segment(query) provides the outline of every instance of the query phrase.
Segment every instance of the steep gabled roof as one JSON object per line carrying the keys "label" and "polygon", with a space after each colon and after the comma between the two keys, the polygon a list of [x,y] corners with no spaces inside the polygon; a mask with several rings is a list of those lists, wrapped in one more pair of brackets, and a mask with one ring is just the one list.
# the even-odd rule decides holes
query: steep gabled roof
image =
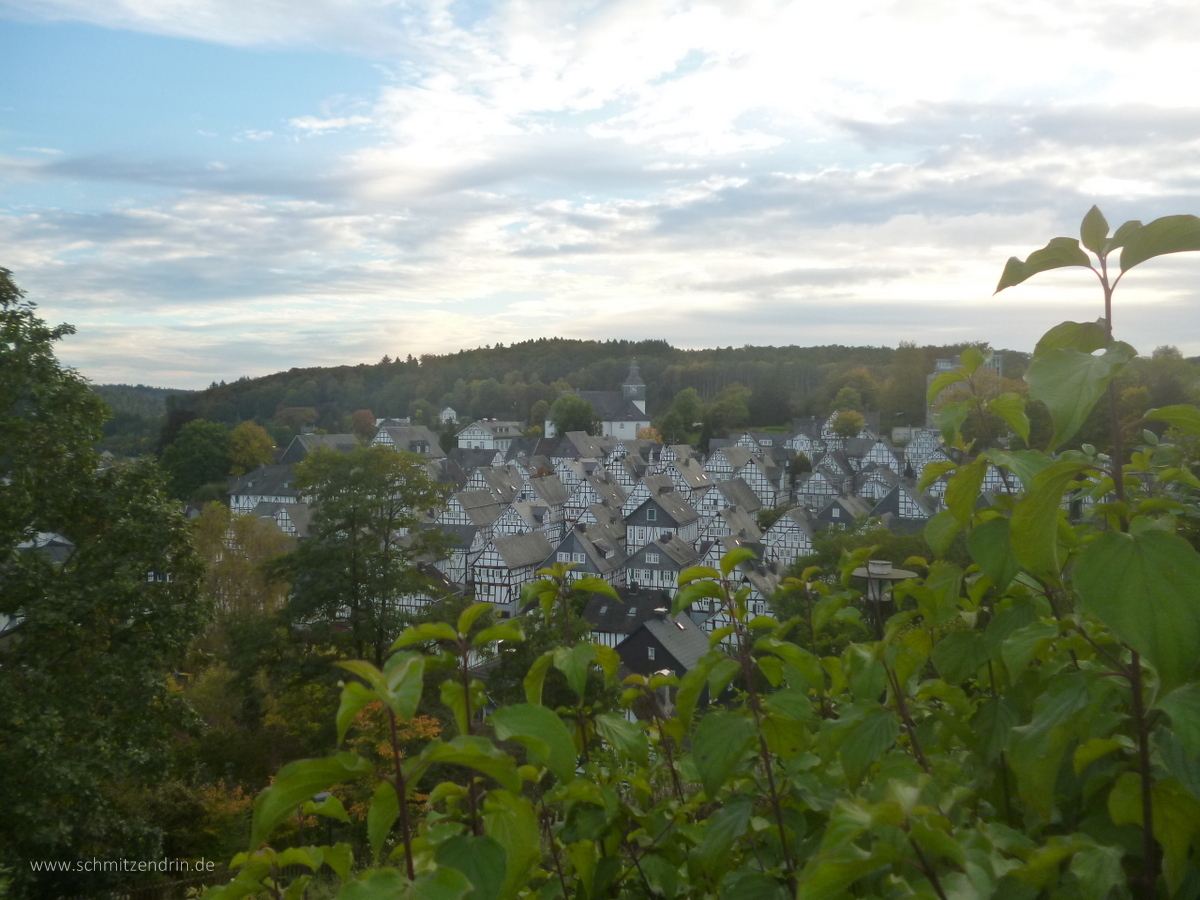
{"label": "steep gabled roof", "polygon": [[510,570],[541,564],[551,555],[553,549],[545,535],[538,530],[519,534],[495,537],[492,542],[505,564]]}
{"label": "steep gabled roof", "polygon": [[356,434],[301,434],[295,436],[279,458],[280,463],[296,463],[302,461],[307,455],[320,449],[332,450],[338,452],[348,452],[362,445]]}
{"label": "steep gabled roof", "polygon": [[717,483],[717,488],[730,506],[737,505],[752,514],[762,508],[762,501],[740,475],[729,480]]}
{"label": "steep gabled roof", "polygon": [[516,466],[490,466],[482,469],[481,473],[491,492],[500,503],[511,503],[519,493],[523,483],[520,471]]}
{"label": "steep gabled roof", "polygon": [[707,633],[697,625],[684,613],[673,619],[668,616],[654,616],[646,620],[641,626],[650,632],[670,655],[689,671],[697,666],[700,659],[709,652],[709,641]]}
{"label": "steep gabled roof", "polygon": [[[391,441],[391,446],[398,451],[418,453],[422,455],[434,458],[442,458],[447,455],[441,448],[438,436],[427,427],[422,425],[409,425],[405,426],[383,426],[379,432],[385,432]],[[377,434],[375,443],[381,443]]]}
{"label": "steep gabled roof", "polygon": [[644,621],[654,616],[657,608],[670,608],[671,601],[667,592],[659,589],[633,588],[615,588],[621,601],[616,601],[604,594],[593,594],[581,616],[591,625],[593,631],[620,634],[629,634],[638,629]]}
{"label": "steep gabled roof", "polygon": [[292,485],[294,467],[289,464],[262,465],[259,468],[245,474],[236,480],[230,490],[230,495],[269,496],[294,497],[298,496],[296,489]]}
{"label": "steep gabled roof", "polygon": [[648,415],[640,410],[637,406],[620,391],[574,391],[574,393],[591,404],[599,420],[605,422],[636,421],[649,421]]}
{"label": "steep gabled roof", "polygon": [[490,491],[485,490],[459,491],[454,497],[476,526],[488,526],[494,523],[504,511],[504,506],[496,500]]}

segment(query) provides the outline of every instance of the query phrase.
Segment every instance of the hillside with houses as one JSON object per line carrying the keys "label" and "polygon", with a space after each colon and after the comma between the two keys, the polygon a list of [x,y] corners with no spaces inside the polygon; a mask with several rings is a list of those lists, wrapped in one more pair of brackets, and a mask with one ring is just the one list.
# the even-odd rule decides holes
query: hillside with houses
{"label": "hillside with houses", "polygon": [[[838,417],[800,419],[784,431],[748,431],[710,440],[707,453],[689,444],[669,444],[634,436],[650,424],[643,383],[635,361],[619,391],[585,393],[601,415],[595,435],[579,430],[549,437],[525,436],[521,423],[485,419],[469,423],[457,430],[457,446],[445,452],[432,428],[408,421],[382,420],[371,443],[422,457],[432,479],[445,488],[446,507],[426,515],[419,528],[440,532],[451,546],[447,557],[428,561],[441,590],[408,598],[413,614],[448,593],[489,601],[502,619],[520,612],[522,589],[553,563],[570,563],[576,576],[596,576],[614,587],[628,603],[628,615],[613,618],[594,605],[588,611],[597,640],[614,646],[670,601],[680,572],[694,565],[715,566],[722,555],[737,546],[752,549],[755,558],[741,566],[754,606],[763,612],[793,560],[811,551],[819,529],[845,527],[869,517],[902,534],[917,531],[943,507],[943,481],[921,490],[917,482],[927,463],[948,458],[936,429],[896,428],[903,447],[881,428],[877,412],[860,416],[862,427],[848,434]],[[292,484],[293,466],[320,449],[344,453],[361,444],[356,434],[300,434],[280,453],[279,462],[246,473],[229,488],[232,511],[272,521],[280,531],[304,541],[311,518],[305,499]],[[693,621],[708,632],[724,623],[702,605],[693,608]],[[988,472],[984,490],[998,492],[1008,489],[999,470]]]}

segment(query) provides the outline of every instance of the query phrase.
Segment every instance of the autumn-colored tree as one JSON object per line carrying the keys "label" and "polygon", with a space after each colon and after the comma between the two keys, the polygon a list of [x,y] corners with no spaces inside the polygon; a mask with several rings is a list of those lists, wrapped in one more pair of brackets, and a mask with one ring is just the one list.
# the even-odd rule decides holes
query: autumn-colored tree
{"label": "autumn-colored tree", "polygon": [[860,410],[864,407],[863,397],[860,391],[855,388],[849,386],[845,386],[839,390],[833,401],[833,409],[838,412],[854,410]]}
{"label": "autumn-colored tree", "polygon": [[865,425],[865,420],[861,413],[853,410],[846,410],[836,413],[831,424],[831,430],[836,436],[844,438],[853,438],[858,436]]}
{"label": "autumn-colored tree", "polygon": [[637,430],[636,437],[643,440],[650,440],[662,444],[664,439],[662,434],[654,426],[647,426]]}
{"label": "autumn-colored tree", "polygon": [[264,564],[291,551],[296,539],[281,532],[271,521],[252,515],[234,513],[221,503],[213,502],[206,505],[194,523],[193,544],[207,563],[203,585],[204,594],[212,601],[220,624],[230,619],[273,613],[283,607],[288,595],[289,585],[265,571]]}
{"label": "autumn-colored tree", "polygon": [[264,428],[252,421],[241,421],[230,433],[228,441],[228,452],[231,463],[230,474],[239,476],[260,466],[273,463],[275,459],[274,454],[276,447],[275,442]]}

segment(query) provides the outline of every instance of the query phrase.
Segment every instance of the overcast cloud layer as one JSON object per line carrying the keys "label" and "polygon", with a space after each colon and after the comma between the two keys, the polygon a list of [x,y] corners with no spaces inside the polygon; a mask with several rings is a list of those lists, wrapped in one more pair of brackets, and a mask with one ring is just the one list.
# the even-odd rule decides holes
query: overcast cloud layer
{"label": "overcast cloud layer", "polygon": [[[765,2],[389,2],[385,0],[0,0],[0,37],[19,50],[0,70],[1,259],[50,319],[78,325],[62,355],[92,379],[190,387],[302,365],[353,363],[545,336],[664,338],[679,346],[927,342],[975,339],[1025,349],[1058,320],[1099,315],[1095,279],[1068,269],[989,298],[1007,256],[1024,255],[1057,234],[1074,235],[1085,210],[1097,202],[1112,222],[1200,210],[1200,7],[1188,2],[842,2],[839,6]],[[1116,331],[1144,352],[1163,342],[1200,354],[1200,256],[1158,259],[1128,277],[1117,296]]]}

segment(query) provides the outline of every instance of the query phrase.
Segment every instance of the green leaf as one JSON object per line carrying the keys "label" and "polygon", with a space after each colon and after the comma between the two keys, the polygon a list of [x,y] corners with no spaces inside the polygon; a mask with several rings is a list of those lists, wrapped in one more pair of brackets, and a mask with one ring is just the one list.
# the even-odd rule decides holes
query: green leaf
{"label": "green leaf", "polygon": [[513,791],[520,790],[520,781],[513,758],[497,748],[484,738],[464,735],[459,735],[449,742],[431,742],[422,750],[421,759],[428,763],[441,762],[469,767],[493,778],[504,787]]}
{"label": "green leaf", "polygon": [[947,444],[953,444],[964,423],[974,408],[974,402],[970,400],[946,401],[934,413],[933,418],[935,426],[939,429],[943,439]]}
{"label": "green leaf", "polygon": [[995,293],[1020,283],[1035,274],[1057,268],[1076,266],[1091,268],[1091,261],[1087,254],[1079,246],[1079,242],[1071,238],[1060,237],[1052,239],[1044,248],[1033,252],[1024,262],[1014,256],[1009,259],[996,289]]}
{"label": "green leaf", "polygon": [[1038,342],[1035,348],[1034,357],[1040,357],[1055,349],[1068,348],[1089,354],[1106,346],[1108,339],[1104,319],[1100,318],[1092,322],[1079,323],[1072,321],[1063,322],[1047,331]]}
{"label": "green leaf", "polygon": [[884,708],[877,708],[865,714],[841,744],[838,753],[850,784],[856,786],[862,779],[870,765],[880,758],[895,742],[899,734],[899,725],[894,714]]}
{"label": "green leaf", "polygon": [[1039,472],[1048,467],[1054,462],[1053,458],[1039,451],[1032,450],[1016,451],[1009,452],[994,449],[986,451],[983,455],[997,465],[1001,466],[1016,475],[1026,492],[1031,489],[1033,477]]}
{"label": "green leaf", "polygon": [[388,704],[398,718],[406,720],[412,718],[420,701],[423,685],[424,657],[414,653],[395,653],[386,660],[383,672],[389,691]]}
{"label": "green leaf", "polygon": [[514,740],[526,746],[534,757],[545,764],[560,781],[567,782],[574,777],[577,760],[575,746],[569,731],[556,713],[544,706],[532,704],[515,704],[497,709],[491,717],[497,740]]}
{"label": "green leaf", "polygon": [[623,602],[612,585],[600,578],[593,576],[584,576],[577,579],[572,585],[572,590],[601,594],[618,601]]}
{"label": "green leaf", "polygon": [[712,876],[729,866],[729,853],[735,841],[746,833],[754,804],[753,797],[739,795],[729,798],[705,822],[703,841],[695,849],[694,856],[702,868]]}
{"label": "green leaf", "polygon": [[367,816],[367,830],[373,858],[378,861],[383,846],[399,815],[399,804],[395,788],[390,782],[381,781],[373,794]]}
{"label": "green leaf", "polygon": [[1050,640],[1057,636],[1058,630],[1054,624],[1037,621],[1014,631],[1001,645],[1001,657],[1009,674],[1010,681],[1015,682],[1032,658],[1036,648],[1041,642]]}
{"label": "green leaf", "polygon": [[1010,523],[1008,517],[998,516],[982,523],[973,529],[967,539],[967,547],[972,558],[992,581],[997,590],[1004,591],[1019,572],[1019,565],[1013,553],[1010,541]]}
{"label": "green leaf", "polygon": [[1200,683],[1189,683],[1174,690],[1158,701],[1157,708],[1164,710],[1170,716],[1173,732],[1191,754],[1200,755]]}
{"label": "green leaf", "polygon": [[643,766],[648,765],[649,745],[645,732],[636,724],[615,713],[601,713],[596,715],[593,721],[600,737],[623,754]]}
{"label": "green leaf", "polygon": [[352,847],[346,843],[339,843],[331,847],[324,847],[323,862],[335,871],[342,883],[348,881],[354,860]]}
{"label": "green leaf", "polygon": [[721,900],[787,900],[792,896],[778,879],[766,873],[747,868],[743,868],[726,874],[721,883],[720,896]]}
{"label": "green leaf", "polygon": [[465,875],[452,868],[442,868],[433,873],[420,875],[412,886],[410,900],[463,900],[471,893],[472,885]]}
{"label": "green leaf", "polygon": [[1076,853],[1071,860],[1069,871],[1078,879],[1082,900],[1106,900],[1113,889],[1126,883],[1126,878],[1122,865],[1124,853],[1123,848],[1112,846],[1095,846],[1084,848]]}
{"label": "green leaf", "polygon": [[1200,437],[1200,409],[1193,405],[1180,404],[1153,409],[1145,414],[1143,418],[1167,422],[1170,427],[1176,431],[1191,437]]}
{"label": "green leaf", "polygon": [[979,751],[987,762],[991,762],[997,758],[1003,750],[1009,738],[1011,730],[1020,722],[1020,710],[1014,703],[1006,698],[1002,697],[985,701],[981,704],[971,721],[972,731],[979,737]]}
{"label": "green leaf", "polygon": [[400,649],[411,645],[435,640],[456,641],[458,636],[454,628],[446,623],[425,623],[420,625],[407,628],[392,645],[393,650]]}
{"label": "green leaf", "polygon": [[935,646],[932,653],[932,661],[938,672],[945,681],[955,684],[959,684],[976,673],[988,660],[987,647],[980,634],[974,631],[956,631],[945,635]]}
{"label": "green leaf", "polygon": [[533,704],[541,704],[545,676],[553,661],[555,651],[547,651],[534,661],[523,680],[523,684],[527,702]]}
{"label": "green leaf", "polygon": [[756,736],[756,732],[753,721],[733,712],[712,712],[701,719],[694,736],[692,746],[693,758],[706,794],[710,800],[715,800],[721,788],[739,765]]}
{"label": "green leaf", "polygon": [[297,761],[284,766],[279,772],[274,782],[258,796],[254,809],[250,845],[252,851],[270,836],[271,832],[301,804],[334,785],[369,775],[374,771],[369,761],[350,753],[339,753],[330,757]]}
{"label": "green leaf", "polygon": [[409,884],[406,878],[397,870],[390,868],[369,871],[360,879],[344,884],[336,896],[336,900],[394,900],[399,897],[412,897],[408,890]]}
{"label": "green leaf", "polygon": [[472,639],[472,646],[479,647],[504,641],[515,642],[520,642],[524,640],[525,636],[518,623],[501,623],[482,630]]}
{"label": "green leaf", "polygon": [[677,583],[681,587],[701,579],[720,579],[720,574],[716,569],[706,566],[692,566],[681,571],[677,578]]}
{"label": "green leaf", "polygon": [[1153,220],[1135,231],[1126,239],[1120,255],[1122,274],[1140,263],[1157,256],[1179,252],[1200,250],[1200,219],[1193,215],[1172,215]]}
{"label": "green leaf", "polygon": [[359,712],[367,705],[382,698],[357,681],[346,682],[342,690],[340,702],[336,717],[337,735],[337,740],[339,744],[344,740],[346,732]]}
{"label": "green leaf", "polygon": [[564,674],[572,691],[582,700],[585,696],[587,675],[591,663],[596,657],[595,645],[584,642],[575,645],[571,648],[559,647],[554,651],[553,662],[554,666]]}
{"label": "green leaf", "polygon": [[1143,655],[1157,669],[1164,691],[1169,691],[1193,677],[1197,668],[1197,647],[1200,641],[1200,555],[1182,538],[1154,528],[1137,534],[1104,531],[1084,547],[1073,573],[1083,609],[1099,618],[1123,641]]}
{"label": "green leaf", "polygon": [[[1152,789],[1152,833],[1163,849],[1163,872],[1170,894],[1174,895],[1182,883],[1186,871],[1189,846],[1200,831],[1200,802],[1188,794],[1175,779],[1163,779],[1154,783]],[[1126,772],[1118,780],[1109,797],[1109,811],[1114,823],[1142,825],[1141,778],[1136,772]]]}
{"label": "green leaf", "polygon": [[960,357],[962,366],[966,371],[968,375],[973,375],[985,362],[990,355],[990,353],[985,356],[984,352],[978,347],[974,346],[969,346],[963,350]]}
{"label": "green leaf", "polygon": [[945,502],[949,512],[964,526],[970,523],[979,496],[989,463],[986,459],[978,458],[969,464],[960,466],[948,480],[945,495]]}
{"label": "green leaf", "polygon": [[1055,582],[1059,580],[1063,562],[1060,558],[1057,538],[1062,496],[1067,487],[1087,466],[1086,462],[1064,459],[1055,462],[1033,476],[1029,490],[1014,506],[1010,527],[1010,540],[1013,552],[1018,562],[1033,575]]}
{"label": "green leaf", "polygon": [[459,616],[456,629],[459,635],[467,635],[474,624],[480,617],[488,612],[492,607],[491,603],[483,602],[477,602],[467,607]]}
{"label": "green leaf", "polygon": [[455,869],[466,877],[475,889],[467,895],[470,900],[497,900],[503,887],[506,875],[506,858],[504,848],[490,836],[475,836],[459,835],[442,842],[436,848],[435,857],[439,865]]}
{"label": "green leaf", "polygon": [[525,887],[532,869],[542,858],[542,849],[537,818],[532,804],[526,799],[508,791],[498,789],[489,792],[485,805],[484,825],[486,834],[496,840],[505,850],[506,868],[505,881],[500,893],[501,900],[514,897]]}
{"label": "green leaf", "polygon": [[1115,249],[1123,247],[1143,226],[1141,220],[1129,220],[1121,225],[1107,242],[1107,251],[1110,252]]}
{"label": "green leaf", "polygon": [[948,510],[943,510],[929,519],[924,528],[923,534],[924,538],[937,557],[944,557],[951,545],[954,539],[962,529],[962,523]]}
{"label": "green leaf", "polygon": [[1029,437],[1030,423],[1025,411],[1026,401],[1020,394],[1013,392],[1007,392],[986,402],[987,411],[999,416],[1022,441],[1027,442]]}
{"label": "green leaf", "polygon": [[1052,451],[1075,435],[1110,382],[1136,354],[1134,348],[1124,342],[1116,341],[1107,347],[1102,355],[1096,356],[1067,347],[1058,348],[1034,359],[1025,376],[1030,388],[1031,397],[1046,404],[1054,424],[1054,433],[1048,448]]}
{"label": "green leaf", "polygon": [[927,390],[927,405],[933,406],[944,390],[955,384],[965,382],[968,376],[957,368],[939,373],[931,381]]}
{"label": "green leaf", "polygon": [[927,462],[922,470],[918,485],[918,490],[924,492],[939,478],[946,473],[954,471],[957,467],[957,463],[947,460]]}
{"label": "green leaf", "polygon": [[744,547],[739,547],[728,551],[720,558],[720,568],[723,576],[728,577],[730,573],[738,566],[745,562],[755,559],[755,554],[752,549]]}
{"label": "green leaf", "polygon": [[1081,224],[1080,235],[1083,246],[1101,256],[1107,251],[1106,243],[1109,231],[1109,225],[1097,206],[1093,205],[1083,219]]}
{"label": "green leaf", "polygon": [[730,682],[740,671],[740,662],[731,658],[719,660],[711,669],[708,676],[709,697],[711,701],[716,702]]}
{"label": "green leaf", "polygon": [[727,597],[721,585],[716,581],[704,579],[694,581],[682,587],[676,593],[672,605],[672,616],[677,615],[687,609],[693,603],[700,599],[708,598],[725,601]]}

